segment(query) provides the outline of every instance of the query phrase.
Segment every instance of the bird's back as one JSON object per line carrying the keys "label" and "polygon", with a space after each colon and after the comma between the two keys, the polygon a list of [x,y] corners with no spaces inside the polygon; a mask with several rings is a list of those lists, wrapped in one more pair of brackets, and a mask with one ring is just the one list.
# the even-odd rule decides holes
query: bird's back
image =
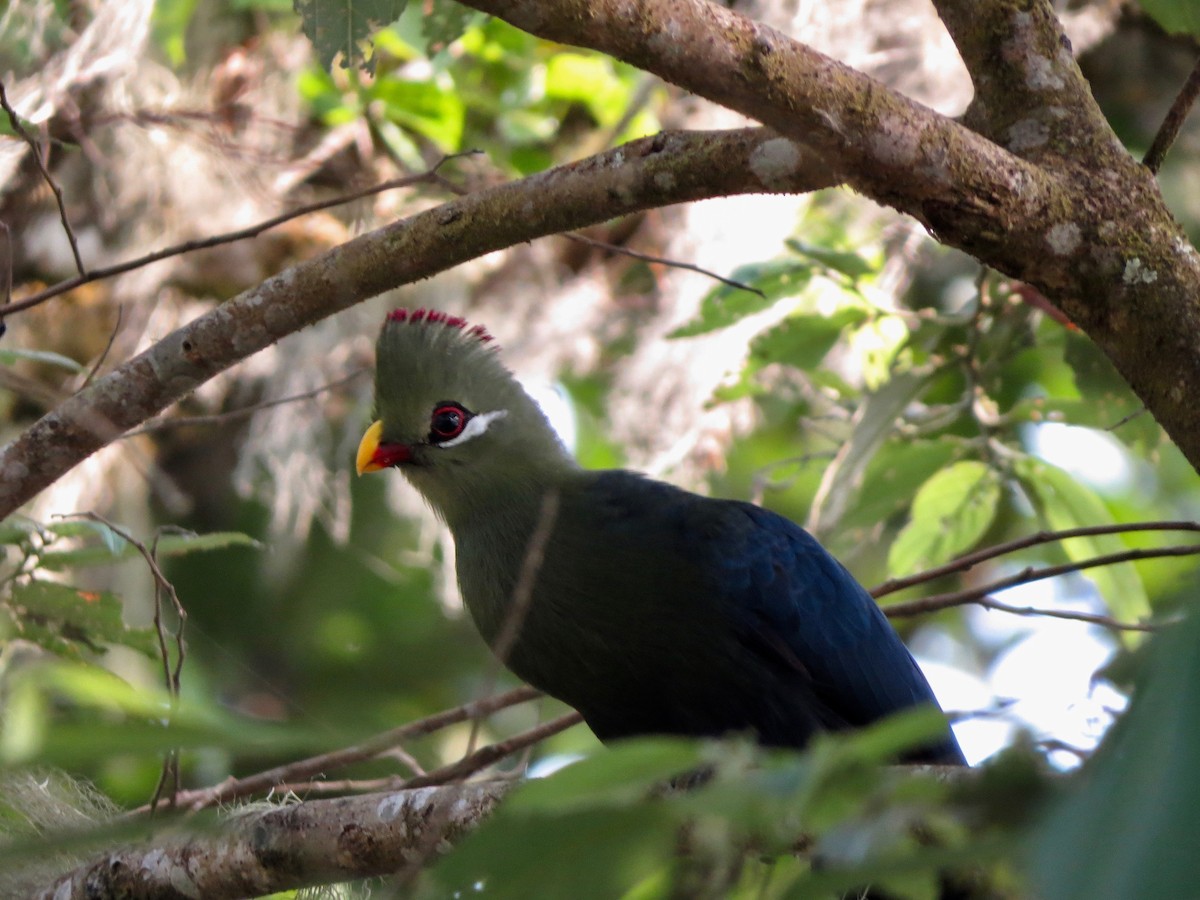
{"label": "bird's back", "polygon": [[[716,735],[732,731],[753,731],[766,745],[803,746],[816,731],[862,726],[902,709],[937,702],[924,676],[874,601],[841,565],[795,523],[751,504],[705,498],[625,471],[575,472],[558,487],[558,509],[519,628],[507,662],[522,677],[577,708],[601,740],[646,733]],[[509,513],[493,522],[473,522],[474,535],[456,535],[463,594],[485,638],[493,644],[511,610],[519,573],[494,569],[495,559],[523,559],[536,521]],[[961,764],[962,754],[948,731],[944,741],[912,755],[914,760]],[[494,568],[487,569],[471,548],[485,548]],[[507,553],[495,553],[497,542],[510,542]]]}

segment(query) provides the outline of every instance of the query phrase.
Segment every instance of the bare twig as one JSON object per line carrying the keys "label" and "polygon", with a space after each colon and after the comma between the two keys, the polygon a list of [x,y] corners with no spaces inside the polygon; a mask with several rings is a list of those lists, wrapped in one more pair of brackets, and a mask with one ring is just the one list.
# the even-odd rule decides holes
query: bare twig
{"label": "bare twig", "polygon": [[[1043,531],[967,554],[945,564],[908,577],[890,579],[872,589],[870,593],[876,599],[918,584],[926,583],[951,574],[965,572],[983,562],[1033,546],[1075,538],[1143,531],[1200,531],[1200,522],[1184,520],[1172,521],[1152,521],[1123,524],[1088,526],[1057,531]],[[888,608],[895,609],[897,604]]]}
{"label": "bare twig", "polygon": [[625,247],[598,240],[575,232],[568,232],[561,236],[573,241],[643,261],[694,272],[708,277],[731,287],[753,293],[765,298],[764,291],[733,279],[728,278],[694,264],[659,256],[644,253]]}
{"label": "bare twig", "polygon": [[12,304],[5,311],[5,315],[26,310],[88,283],[122,274],[171,257],[255,237],[263,232],[294,219],[319,211],[351,202],[389,190],[424,183],[444,183],[437,170],[448,162],[465,154],[453,154],[444,156],[425,172],[390,180],[352,193],[305,205],[242,229],[203,239],[189,241],[162,249],[135,259],[105,267],[100,267],[70,279],[65,280]]}
{"label": "bare twig", "polygon": [[87,273],[78,246],[77,240],[67,215],[63,193],[49,172],[42,155],[39,143],[24,127],[16,111],[9,103],[3,82],[0,82],[0,106],[8,116],[11,127],[30,147],[37,168],[55,196],[62,224],[72,252],[80,277],[86,277]]}
{"label": "bare twig", "polygon": [[455,762],[434,770],[422,776],[416,776],[405,781],[402,785],[404,789],[447,784],[465,779],[471,775],[520,750],[534,745],[583,721],[581,714],[572,711],[505,740],[481,748]]}
{"label": "bare twig", "polygon": [[[80,513],[58,517],[63,518],[82,518],[104,525],[136,549],[148,566],[154,581],[154,622],[163,670],[165,685],[171,698],[167,719],[168,728],[176,711],[179,697],[181,672],[186,656],[186,649],[183,637],[187,614],[172,583],[165,576],[157,562],[157,546],[161,533],[157,534],[150,549],[128,531],[93,510]],[[172,748],[164,761],[163,771],[150,803],[151,812],[156,810],[167,781],[173,778],[175,784],[168,804],[174,807],[179,785],[178,751]],[[170,599],[178,619],[178,625],[173,636],[176,652],[176,660],[173,667],[167,645],[167,635],[162,616],[162,598],[164,594]]]}
{"label": "bare twig", "polygon": [[[542,696],[535,688],[524,686],[512,690],[453,708],[406,724],[379,734],[355,745],[286,764],[238,779],[231,778],[214,787],[182,792],[177,799],[178,805],[191,811],[197,811],[216,804],[268,791],[281,785],[376,757],[407,740],[419,737],[475,717],[483,711],[490,712],[509,707]],[[149,806],[133,811],[140,814],[149,811]]]}
{"label": "bare twig", "polygon": [[1152,172],[1157,173],[1169,149],[1175,140],[1192,107],[1200,93],[1200,60],[1198,60],[1171,106],[1143,159],[1143,164]]}
{"label": "bare twig", "polygon": [[367,369],[358,369],[339,379],[308,391],[251,405],[246,407],[216,414],[178,417],[159,417],[123,434],[120,439],[124,440],[137,435],[187,426],[201,426],[221,424],[250,416],[264,409],[313,398],[340,387],[367,373]]}
{"label": "bare twig", "polygon": [[111,350],[118,332],[122,324],[123,312],[123,306],[117,305],[117,319],[102,352],[97,360],[90,370],[83,383],[82,387],[86,388],[93,380],[106,359]]}
{"label": "bare twig", "polygon": [[905,617],[978,602],[989,594],[1015,586],[1087,569],[1143,559],[1200,555],[1200,544],[1141,550],[1131,550],[1093,557],[1077,562],[1039,568],[1028,567],[1015,575],[1000,579],[978,587],[940,594],[907,602],[892,604],[882,608],[889,617]]}
{"label": "bare twig", "polygon": [[312,794],[405,790],[422,787],[440,786],[460,782],[504,758],[534,745],[583,721],[580,713],[572,712],[536,726],[505,740],[480,748],[456,761],[429,772],[403,779],[391,778],[369,779],[347,779],[336,781],[315,781],[282,784],[279,789],[301,796]]}
{"label": "bare twig", "polygon": [[1152,623],[1125,623],[1107,616],[1077,611],[1032,607],[1019,607],[999,602],[990,597],[984,597],[976,603],[983,608],[1023,616],[1049,617],[1095,624],[1114,631],[1155,632],[1175,621]]}

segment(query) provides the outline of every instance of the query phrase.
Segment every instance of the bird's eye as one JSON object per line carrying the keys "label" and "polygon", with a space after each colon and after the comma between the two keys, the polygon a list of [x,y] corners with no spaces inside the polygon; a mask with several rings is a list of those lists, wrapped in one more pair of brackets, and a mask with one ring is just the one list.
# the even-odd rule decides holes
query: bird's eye
{"label": "bird's eye", "polygon": [[463,431],[471,414],[459,404],[439,404],[434,410],[431,418],[430,433],[430,443],[441,443],[458,437]]}

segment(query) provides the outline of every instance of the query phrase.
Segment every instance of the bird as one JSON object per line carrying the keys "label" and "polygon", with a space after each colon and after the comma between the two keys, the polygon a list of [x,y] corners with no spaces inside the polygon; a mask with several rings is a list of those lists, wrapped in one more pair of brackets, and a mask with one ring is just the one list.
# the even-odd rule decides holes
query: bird
{"label": "bird", "polygon": [[[448,527],[454,541],[461,598],[483,639],[516,676],[576,709],[602,743],[641,735],[714,736],[748,732],[765,747],[803,748],[819,733],[861,728],[895,712],[921,706],[941,708],[924,674],[870,594],[810,534],[785,517],[748,502],[706,497],[627,470],[584,470],[568,452],[539,406],[506,367],[487,329],[441,311],[403,308],[388,313],[376,343],[375,414],[357,449],[358,474],[397,468]],[[965,765],[962,752],[948,724],[944,734],[899,761]]]}

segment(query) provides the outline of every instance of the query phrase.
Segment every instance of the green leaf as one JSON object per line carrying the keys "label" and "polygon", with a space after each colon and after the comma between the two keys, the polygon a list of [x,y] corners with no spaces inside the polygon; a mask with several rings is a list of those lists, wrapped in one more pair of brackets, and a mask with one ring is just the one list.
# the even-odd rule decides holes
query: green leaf
{"label": "green leaf", "polygon": [[783,363],[806,371],[816,368],[836,343],[847,326],[859,324],[867,318],[867,311],[857,307],[842,307],[829,316],[813,315],[793,315],[753,340],[750,350],[751,359],[761,365]]}
{"label": "green leaf", "polygon": [[407,5],[407,0],[315,0],[294,0],[293,8],[302,20],[303,31],[312,43],[323,67],[329,71],[338,58],[342,68],[360,67],[370,73],[374,72],[375,61],[364,53],[364,46],[370,46],[370,36],[379,29],[397,21]]}
{"label": "green leaf", "polygon": [[482,895],[492,900],[526,900],[533,897],[580,898],[584,900],[620,897],[671,865],[681,821],[664,805],[647,805],[618,809],[588,809],[548,815],[519,815],[510,810],[507,803],[433,870],[432,875],[445,890],[445,896],[475,894],[474,886],[482,882]]}
{"label": "green leaf", "polygon": [[702,746],[697,741],[649,738],[617,742],[611,748],[565,767],[547,778],[530,781],[505,802],[516,812],[539,812],[608,806],[626,806],[645,798],[650,789],[702,765]]}
{"label": "green leaf", "polygon": [[374,100],[382,101],[385,115],[389,120],[411,129],[435,142],[443,151],[452,152],[458,150],[461,144],[465,115],[464,105],[455,92],[432,81],[407,81],[392,77],[380,77],[367,95]]}
{"label": "green leaf", "polygon": [[56,366],[77,374],[84,371],[84,367],[73,359],[54,352],[21,348],[0,349],[0,364],[12,365],[21,360],[43,363]]}
{"label": "green leaf", "polygon": [[[1094,491],[1062,470],[1030,457],[1022,457],[1015,462],[1014,471],[1028,491],[1042,520],[1049,529],[1059,530],[1095,525],[1113,524],[1115,520],[1103,502]],[[1150,609],[1149,600],[1137,570],[1131,562],[1089,569],[1082,572],[1095,583],[1113,616],[1122,621],[1136,621],[1148,616]],[[1098,556],[1122,552],[1128,548],[1120,535],[1114,535],[1074,538],[1060,543],[1069,560],[1076,562]],[[1135,634],[1127,632],[1122,635],[1128,641],[1133,641]]]}
{"label": "green leaf", "polygon": [[186,59],[185,42],[188,28],[196,9],[196,0],[157,0],[154,6],[152,16],[152,30],[155,42],[160,46],[172,66],[179,67]]}
{"label": "green leaf", "polygon": [[809,259],[826,268],[840,273],[855,281],[878,272],[880,266],[867,260],[857,253],[849,251],[837,250],[807,243],[790,237],[785,243],[793,252]]}
{"label": "green leaf", "polygon": [[99,643],[125,645],[151,656],[156,650],[155,637],[150,629],[131,629],[124,624],[121,600],[111,593],[84,591],[59,583],[39,581],[15,585],[12,592],[11,605],[21,612],[17,616],[18,625],[28,638],[41,644],[38,638],[50,637],[48,649],[61,651],[73,645],[91,647]]}
{"label": "green leaf", "polygon": [[568,53],[558,53],[547,62],[545,87],[547,98],[583,103],[600,125],[610,125],[616,122],[624,112],[627,105],[628,91],[614,72],[613,63],[609,58],[596,54]]}
{"label": "green leaf", "polygon": [[1140,4],[1143,11],[1158,23],[1168,34],[1185,34],[1195,37],[1200,37],[1200,0],[1141,0]]}
{"label": "green leaf", "polygon": [[433,0],[430,11],[422,18],[422,31],[426,39],[426,54],[441,51],[463,35],[470,24],[478,15],[477,11],[452,0]]}
{"label": "green leaf", "polygon": [[1128,710],[1110,731],[1100,749],[1073,781],[1071,793],[1051,810],[1026,843],[1036,896],[1064,900],[1121,900],[1128,898],[1193,897],[1200,882],[1200,858],[1193,839],[1200,831],[1200,766],[1196,766],[1196,752],[1200,744],[1200,617],[1193,612],[1184,622],[1151,638],[1149,659]]}
{"label": "green leaf", "polygon": [[796,295],[808,285],[812,276],[811,265],[788,259],[749,264],[738,268],[730,275],[731,279],[761,291],[762,295],[723,283],[710,291],[702,301],[699,315],[696,319],[672,332],[669,337],[676,338],[696,336],[727,327],[748,316],[768,308],[778,300]]}
{"label": "green leaf", "polygon": [[[160,557],[180,556],[191,553],[241,546],[259,548],[261,544],[246,534],[238,532],[216,532],[205,534],[175,534],[165,536],[159,540],[156,554]],[[42,567],[56,571],[71,567],[105,564],[116,559],[129,559],[139,554],[135,547],[122,540],[122,545],[115,557],[108,549],[91,546],[62,551],[48,551],[42,554],[39,561]],[[52,526],[58,534],[79,534],[78,530],[71,531],[70,526],[81,525],[86,523],[57,523]]]}
{"label": "green leaf", "polygon": [[894,576],[904,576],[937,566],[972,548],[992,524],[1001,495],[1000,479],[994,471],[982,462],[964,460],[938,472],[922,484],[914,499],[910,520],[901,531],[889,550],[889,572]]}

